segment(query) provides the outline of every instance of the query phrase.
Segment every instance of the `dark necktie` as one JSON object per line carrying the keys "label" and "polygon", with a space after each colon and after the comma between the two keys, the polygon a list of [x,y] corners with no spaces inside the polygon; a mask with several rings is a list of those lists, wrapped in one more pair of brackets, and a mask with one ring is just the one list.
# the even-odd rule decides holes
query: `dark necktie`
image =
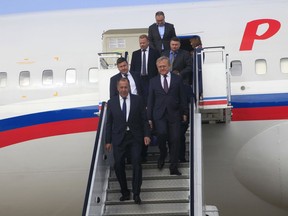
{"label": "dark necktie", "polygon": [[142,76],[146,76],[147,75],[146,64],[146,49],[141,50],[143,51],[142,67]]}
{"label": "dark necktie", "polygon": [[167,75],[163,75],[164,79],[164,90],[167,94],[168,92],[168,86]]}
{"label": "dark necktie", "polygon": [[128,73],[124,73],[126,74],[123,74],[126,79],[128,79]]}
{"label": "dark necktie", "polygon": [[123,102],[122,111],[126,122],[126,115],[127,111],[126,100],[128,98],[124,97],[123,98]]}

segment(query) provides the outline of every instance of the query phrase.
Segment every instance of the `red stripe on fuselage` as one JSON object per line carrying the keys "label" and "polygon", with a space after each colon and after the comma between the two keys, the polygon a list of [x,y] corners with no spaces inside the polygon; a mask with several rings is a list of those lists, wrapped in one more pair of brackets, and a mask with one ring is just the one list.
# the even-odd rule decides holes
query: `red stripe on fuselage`
{"label": "red stripe on fuselage", "polygon": [[218,100],[216,101],[201,101],[200,100],[199,105],[203,106],[204,105],[220,105],[227,104],[227,100]]}
{"label": "red stripe on fuselage", "polygon": [[232,121],[241,121],[260,120],[275,120],[288,119],[288,106],[280,106],[278,107],[271,107],[251,108],[233,108],[232,111]]}
{"label": "red stripe on fuselage", "polygon": [[84,118],[82,119],[70,120],[54,122],[50,123],[35,125],[11,130],[0,132],[0,148],[4,147],[21,142],[27,141],[35,139],[53,136],[68,134],[78,133],[83,132],[96,131],[98,124],[99,118]]}

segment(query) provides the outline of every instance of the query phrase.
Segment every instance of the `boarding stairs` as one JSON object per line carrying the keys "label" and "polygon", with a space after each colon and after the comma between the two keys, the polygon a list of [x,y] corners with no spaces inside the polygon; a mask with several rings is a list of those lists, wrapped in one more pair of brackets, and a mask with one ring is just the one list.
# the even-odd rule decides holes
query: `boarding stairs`
{"label": "boarding stairs", "polygon": [[[165,164],[165,166],[160,172],[157,167],[158,149],[156,146],[150,146],[148,155],[148,161],[142,165],[143,171],[143,181],[140,195],[142,200],[141,205],[136,205],[133,200],[122,202],[119,201],[120,193],[119,194],[120,189],[119,184],[115,175],[115,172],[111,170],[107,191],[107,195],[105,205],[105,210],[103,215],[108,216],[126,216],[131,215],[144,216],[158,216],[162,215],[185,216],[189,216],[189,163],[181,164],[179,169],[182,173],[182,176],[170,176],[168,165]],[[128,178],[128,186],[131,190],[132,169],[130,165],[127,165],[126,170]]]}
{"label": "boarding stairs", "polygon": [[[148,155],[148,161],[142,164],[143,172],[143,181],[140,195],[142,200],[141,205],[135,204],[133,200],[119,202],[120,192],[120,188],[116,178],[115,173],[111,165],[113,164],[113,157],[105,152],[103,148],[104,144],[104,137],[106,106],[103,104],[98,130],[96,138],[98,144],[95,147],[92,160],[85,201],[82,216],[162,216],[218,216],[218,209],[214,206],[207,206],[203,204],[202,166],[201,145],[190,145],[191,140],[195,141],[199,144],[201,144],[201,114],[194,115],[195,124],[191,125],[190,128],[195,128],[198,135],[191,136],[189,129],[186,136],[187,148],[186,158],[191,162],[180,163],[179,169],[182,174],[181,176],[170,175],[169,169],[168,156],[164,168],[160,171],[157,167],[157,161],[159,154],[158,146],[149,146]],[[131,190],[131,182],[132,176],[131,165],[126,165],[126,170],[128,185]],[[191,146],[196,146],[194,147],[191,151]]]}
{"label": "boarding stairs", "polygon": [[[202,84],[201,92],[199,91],[198,76],[198,71],[194,81],[196,78],[196,90],[194,89],[195,98],[191,98],[190,117],[190,126],[186,136],[187,146],[187,158],[189,162],[180,164],[179,169],[183,176],[170,176],[168,158],[164,167],[160,172],[157,167],[157,161],[159,154],[158,146],[149,146],[148,157],[148,161],[142,164],[143,172],[143,180],[140,196],[142,200],[141,205],[135,204],[133,200],[119,202],[120,192],[120,188],[113,169],[113,158],[112,153],[108,153],[104,151],[104,140],[106,117],[106,103],[103,102],[100,117],[87,187],[82,216],[172,216],[219,216],[217,207],[206,205],[203,192],[202,139],[202,122],[207,123],[229,122],[231,115],[229,74],[226,68],[227,57],[224,51],[224,47],[214,47],[201,50],[196,56],[200,56],[201,60],[196,69],[199,70],[199,65],[202,70]],[[131,184],[132,176],[131,165],[126,165],[126,170],[128,185],[131,191]],[[221,58],[210,58],[210,54],[220,53]],[[209,88],[212,83],[214,87],[210,90]],[[213,83],[211,79],[215,79]],[[211,101],[219,101],[211,103]]]}

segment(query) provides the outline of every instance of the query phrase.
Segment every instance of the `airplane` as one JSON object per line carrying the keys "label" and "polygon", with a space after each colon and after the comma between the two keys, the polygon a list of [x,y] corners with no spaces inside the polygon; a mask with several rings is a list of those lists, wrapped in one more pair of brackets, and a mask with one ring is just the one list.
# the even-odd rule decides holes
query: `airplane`
{"label": "airplane", "polygon": [[[77,215],[81,214],[98,121],[101,102],[109,100],[109,78],[117,72],[117,68],[102,70],[98,54],[103,52],[103,33],[112,29],[146,28],[154,22],[154,15],[157,10],[165,11],[166,21],[174,24],[177,35],[200,35],[204,47],[223,46],[229,55],[229,64],[231,76],[231,90],[232,122],[225,124],[203,124],[203,160],[205,203],[216,205],[221,216],[240,216],[244,215],[263,216],[286,216],[288,212],[288,188],[286,184],[288,177],[287,137],[288,101],[288,54],[284,47],[287,41],[287,19],[286,15],[287,1],[249,0],[219,0],[197,1],[192,0],[188,2],[98,7],[76,7],[72,9],[47,10],[9,13],[0,15],[1,32],[0,37],[0,96],[0,216],[28,216],[41,215],[50,216]],[[116,50],[126,48],[116,44]],[[134,43],[138,50],[138,39]]]}

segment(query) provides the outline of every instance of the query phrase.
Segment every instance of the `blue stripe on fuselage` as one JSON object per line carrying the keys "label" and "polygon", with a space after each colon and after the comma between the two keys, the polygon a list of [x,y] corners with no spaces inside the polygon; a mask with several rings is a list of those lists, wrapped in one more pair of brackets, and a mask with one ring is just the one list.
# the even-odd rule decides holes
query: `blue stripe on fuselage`
{"label": "blue stripe on fuselage", "polygon": [[242,95],[232,95],[231,97],[231,101],[233,108],[244,108],[263,107],[282,106],[288,106],[288,93],[278,93],[274,94],[262,94]]}
{"label": "blue stripe on fuselage", "polygon": [[58,110],[55,110],[44,112],[29,114],[0,120],[0,132],[13,129],[30,126],[38,124],[42,124],[47,123],[59,121],[70,120],[85,118],[97,117],[96,116],[95,112],[96,112],[100,111],[98,106],[89,106],[85,107],[81,107]]}

